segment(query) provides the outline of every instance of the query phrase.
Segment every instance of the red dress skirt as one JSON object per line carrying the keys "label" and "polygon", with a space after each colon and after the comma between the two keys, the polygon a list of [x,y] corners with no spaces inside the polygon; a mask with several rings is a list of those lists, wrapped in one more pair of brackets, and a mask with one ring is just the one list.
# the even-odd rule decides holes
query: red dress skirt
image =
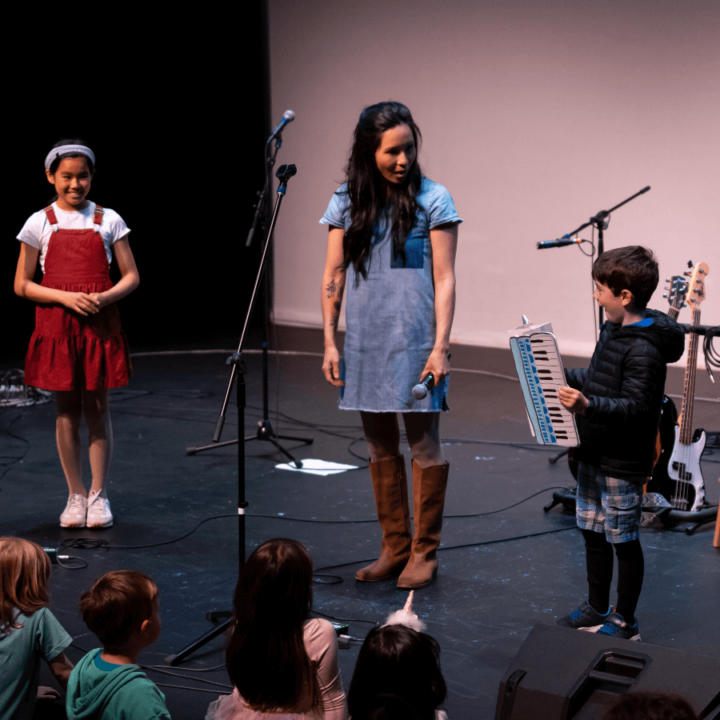
{"label": "red dress skirt", "polygon": [[[25,364],[25,385],[56,391],[109,389],[127,385],[131,372],[128,343],[122,330],[117,303],[112,303],[93,315],[83,316],[60,305],[37,305],[35,330],[31,338]],[[105,247],[100,232],[103,208],[96,206],[93,229],[75,230],[58,228],[56,216],[51,206],[45,212],[54,229],[47,251],[42,286],[71,292],[98,293],[113,288]]]}

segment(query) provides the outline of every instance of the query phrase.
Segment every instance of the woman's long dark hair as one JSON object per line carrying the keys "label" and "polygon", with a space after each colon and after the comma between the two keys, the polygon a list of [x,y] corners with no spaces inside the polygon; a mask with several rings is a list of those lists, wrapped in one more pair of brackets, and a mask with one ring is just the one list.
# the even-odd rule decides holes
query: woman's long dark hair
{"label": "woman's long dark hair", "polygon": [[391,625],[372,629],[367,636],[360,651],[348,693],[348,707],[351,718],[364,716],[372,698],[381,694],[393,694],[408,702],[422,720],[432,720],[436,709],[445,699],[447,692],[446,685],[439,666],[440,649],[436,640],[429,636],[402,625]]}
{"label": "woman's long dark hair", "polygon": [[381,213],[387,205],[391,211],[393,254],[406,262],[405,241],[413,226],[418,207],[417,196],[420,190],[422,175],[416,158],[402,183],[397,186],[389,198],[386,197],[375,157],[383,132],[401,125],[408,125],[418,149],[421,136],[409,110],[405,105],[395,102],[384,102],[365,108],[362,112],[354,133],[354,140],[346,171],[347,192],[350,199],[351,224],[344,236],[344,269],[352,265],[358,274],[367,277],[367,265],[371,254],[373,233]]}
{"label": "woman's long dark hair", "polygon": [[278,538],[265,542],[253,552],[243,567],[234,595],[232,632],[226,654],[226,666],[230,679],[243,698],[253,709],[264,711],[281,709],[292,710],[309,687],[313,693],[313,706],[318,700],[315,675],[304,644],[303,627],[311,608],[312,559],[303,544],[291,539]]}

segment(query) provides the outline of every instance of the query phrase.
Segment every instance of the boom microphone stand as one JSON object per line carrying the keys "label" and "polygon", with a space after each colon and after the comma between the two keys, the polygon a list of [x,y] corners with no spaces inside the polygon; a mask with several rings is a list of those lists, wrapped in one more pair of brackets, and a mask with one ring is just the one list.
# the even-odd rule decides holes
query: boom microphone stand
{"label": "boom microphone stand", "polygon": [[[650,186],[648,186],[631,196],[609,210],[604,210],[600,211],[593,216],[585,223],[556,241],[542,242],[537,243],[538,249],[563,246],[573,244],[580,241],[571,240],[572,236],[576,235],[585,228],[591,226],[595,227],[598,231],[598,258],[604,253],[604,232],[608,227],[611,213],[634,199],[650,190]],[[566,449],[549,458],[548,462],[554,465],[560,459],[569,453]],[[600,327],[602,327],[604,319],[604,312],[602,307],[599,307],[599,313],[598,318]]]}
{"label": "boom microphone stand", "polygon": [[[254,306],[260,284],[264,276],[266,260],[281,203],[287,191],[287,183],[297,172],[296,165],[283,165],[275,172],[280,182],[277,192],[277,197],[271,221],[249,305],[237,351],[226,360],[232,368],[220,414],[217,423],[213,440],[218,443],[222,430],[234,380],[237,374],[237,404],[239,433],[244,427],[244,415],[246,398],[244,377],[245,365],[242,352],[247,330]],[[238,524],[239,570],[241,571],[245,561],[245,510],[248,506],[245,496],[245,443],[236,441],[238,448]],[[230,612],[224,611],[207,613],[207,619],[213,621],[225,618],[222,622],[175,654],[166,657],[165,662],[170,665],[177,665],[188,656],[214,638],[223,633],[230,623]]]}
{"label": "boom microphone stand", "polygon": [[[313,443],[313,438],[282,435],[276,433],[269,419],[268,366],[268,328],[270,313],[269,299],[270,291],[268,276],[266,272],[263,276],[262,292],[263,296],[262,339],[263,397],[263,419],[258,424],[256,434],[244,437],[244,443],[255,440],[270,442],[297,468],[302,468],[302,461],[298,460],[281,444],[280,440],[296,441],[308,445]],[[265,184],[263,190],[258,195],[253,223],[246,241],[246,248],[251,246],[255,234],[258,229],[265,230],[266,208],[266,201],[270,186],[271,171],[274,166],[278,151],[282,145],[282,131],[285,124],[294,118],[292,111],[287,111],[283,120],[271,135],[266,144]],[[239,438],[219,443],[219,436],[222,426],[217,427],[212,445],[186,448],[188,455],[238,444]],[[274,150],[271,155],[270,148],[272,140],[276,140]],[[243,433],[243,426],[239,426],[238,433]],[[286,119],[291,112],[293,117]]]}

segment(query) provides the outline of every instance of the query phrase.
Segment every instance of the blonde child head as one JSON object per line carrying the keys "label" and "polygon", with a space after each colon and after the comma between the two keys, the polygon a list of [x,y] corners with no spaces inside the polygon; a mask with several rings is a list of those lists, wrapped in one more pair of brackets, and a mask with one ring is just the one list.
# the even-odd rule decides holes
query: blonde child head
{"label": "blonde child head", "polygon": [[49,605],[48,584],[51,567],[50,560],[40,546],[33,542],[14,537],[0,537],[0,633],[8,633],[19,627],[15,619],[15,611],[18,610],[25,615],[29,615]]}

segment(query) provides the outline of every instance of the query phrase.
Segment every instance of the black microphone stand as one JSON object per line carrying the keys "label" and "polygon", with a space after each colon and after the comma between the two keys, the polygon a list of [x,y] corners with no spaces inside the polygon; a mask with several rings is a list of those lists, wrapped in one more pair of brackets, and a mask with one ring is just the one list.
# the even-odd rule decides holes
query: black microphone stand
{"label": "black microphone stand", "polygon": [[[262,291],[263,297],[262,340],[263,398],[263,420],[259,421],[256,434],[244,437],[244,443],[255,440],[270,442],[297,468],[302,468],[302,461],[297,459],[281,444],[280,440],[298,441],[308,446],[314,442],[313,438],[282,435],[276,433],[269,419],[268,329],[270,313],[270,288],[268,274],[264,273]],[[281,129],[275,137],[270,137],[266,144],[265,181],[263,190],[257,194],[254,219],[246,240],[246,248],[250,247],[257,229],[265,230],[266,210],[266,201],[270,186],[271,171],[274,166],[278,152],[282,144]],[[222,424],[218,424],[212,444],[203,446],[186,448],[188,455],[233,445],[239,442],[239,438],[220,443],[219,440]],[[275,140],[274,150],[271,155],[271,142]],[[238,428],[238,434],[243,433],[243,425]],[[223,424],[225,418],[221,414]]]}
{"label": "black microphone stand", "polygon": [[[604,253],[604,230],[608,229],[610,216],[612,212],[652,189],[649,185],[641,190],[610,209],[600,211],[590,218],[589,221],[563,236],[568,238],[578,234],[582,230],[592,225],[598,230],[598,244],[597,242],[598,258]],[[554,465],[560,459],[569,453],[566,449],[549,458],[548,462]],[[599,326],[602,327],[604,319],[603,307],[599,307],[599,312],[598,316]]]}
{"label": "black microphone stand", "polygon": [[[609,227],[609,220],[611,213],[634,199],[650,190],[651,186],[648,186],[631,196],[609,210],[603,210],[591,217],[588,221],[569,233],[563,237],[570,237],[577,234],[582,230],[591,225],[598,229],[598,258],[604,253],[604,231]],[[599,326],[603,325],[603,308],[599,307]]]}
{"label": "black microphone stand", "polygon": [[[280,182],[277,192],[277,197],[269,229],[263,250],[259,267],[237,350],[232,356],[228,357],[227,362],[232,368],[220,414],[217,423],[213,442],[218,442],[224,423],[234,380],[237,374],[237,407],[239,432],[243,432],[246,397],[244,376],[245,366],[242,350],[260,284],[265,274],[265,266],[276,221],[282,200],[286,193],[288,180],[295,175],[297,170],[295,165],[281,165],[276,174]],[[199,638],[195,640],[177,653],[165,657],[166,664],[175,666],[181,662],[188,656],[225,631],[231,621],[231,611],[213,611],[206,614],[206,618],[211,621],[224,620]],[[238,528],[239,572],[241,572],[245,562],[245,510],[248,506],[245,496],[245,443],[236,441],[238,448]]]}

